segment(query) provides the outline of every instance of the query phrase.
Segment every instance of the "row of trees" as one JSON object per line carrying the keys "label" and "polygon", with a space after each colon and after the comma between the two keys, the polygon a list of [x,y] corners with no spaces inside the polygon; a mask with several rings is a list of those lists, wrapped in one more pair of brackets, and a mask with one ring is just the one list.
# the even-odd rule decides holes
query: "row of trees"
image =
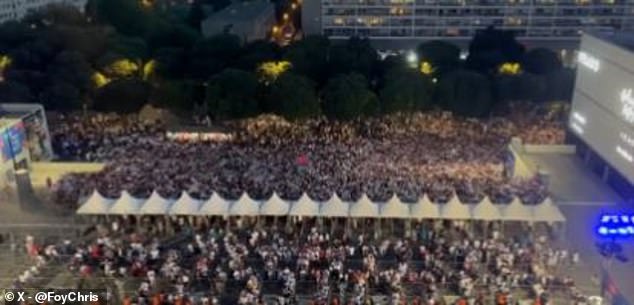
{"label": "row of trees", "polygon": [[[4,81],[0,83],[0,94],[6,102],[39,102],[48,108],[66,111],[85,107],[99,110],[129,112],[136,111],[147,102],[177,111],[190,111],[203,103],[214,118],[223,119],[245,117],[264,112],[275,112],[291,118],[307,117],[322,113],[337,119],[346,119],[362,115],[427,109],[439,105],[462,115],[479,116],[487,115],[494,106],[509,100],[541,101],[570,99],[574,72],[563,67],[557,55],[546,48],[527,51],[508,33],[489,28],[474,37],[466,60],[460,60],[460,49],[450,43],[435,41],[422,43],[417,49],[419,61],[413,69],[402,54],[381,59],[368,40],[354,38],[337,44],[322,36],[310,36],[285,48],[264,41],[242,44],[238,37],[226,34],[203,38],[196,27],[202,18],[201,0],[185,10],[159,6],[144,7],[134,0],[90,0],[85,15],[67,6],[53,6],[22,21],[0,24],[0,68]],[[215,1],[206,4],[221,7],[227,3]]]}

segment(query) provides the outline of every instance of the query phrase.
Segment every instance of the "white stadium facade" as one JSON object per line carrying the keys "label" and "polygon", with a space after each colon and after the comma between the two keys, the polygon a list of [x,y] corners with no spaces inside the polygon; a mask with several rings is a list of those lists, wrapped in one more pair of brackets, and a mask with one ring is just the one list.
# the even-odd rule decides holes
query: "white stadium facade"
{"label": "white stadium facade", "polygon": [[583,35],[579,52],[577,74],[572,108],[569,121],[569,129],[578,152],[589,166],[625,198],[634,198],[632,188],[634,179],[634,35],[620,32],[612,33],[589,32]]}

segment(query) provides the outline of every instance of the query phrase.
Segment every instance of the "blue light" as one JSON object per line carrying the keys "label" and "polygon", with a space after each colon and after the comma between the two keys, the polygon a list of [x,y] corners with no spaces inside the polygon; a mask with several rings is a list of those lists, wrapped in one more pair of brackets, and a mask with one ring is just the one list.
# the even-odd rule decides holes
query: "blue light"
{"label": "blue light", "polygon": [[601,226],[600,228],[599,226],[598,233],[601,235],[606,235],[608,234],[608,230],[607,227],[603,226]]}
{"label": "blue light", "polygon": [[605,214],[600,216],[599,225],[596,231],[599,236],[610,238],[624,238],[634,236],[634,215],[630,214]]}

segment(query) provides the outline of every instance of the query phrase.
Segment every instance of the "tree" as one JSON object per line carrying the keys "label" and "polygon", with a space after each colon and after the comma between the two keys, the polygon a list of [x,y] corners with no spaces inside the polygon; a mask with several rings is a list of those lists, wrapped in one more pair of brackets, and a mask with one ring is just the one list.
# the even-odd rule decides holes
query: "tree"
{"label": "tree", "polygon": [[427,42],[421,43],[417,48],[418,57],[420,62],[428,62],[434,70],[434,75],[439,76],[457,69],[460,67],[460,48],[453,44],[445,41],[434,40]]}
{"label": "tree", "polygon": [[201,22],[205,19],[206,15],[201,1],[195,1],[191,7],[190,8],[187,18],[187,23],[191,28],[197,30],[199,33],[201,30]]}
{"label": "tree", "polygon": [[193,88],[192,84],[185,81],[180,81],[171,80],[167,81],[163,81],[154,86],[153,87],[149,99],[151,104],[160,107],[162,107],[178,111],[185,110],[191,110],[193,107]]}
{"label": "tree", "polygon": [[12,58],[12,67],[16,69],[37,70],[41,71],[45,70],[48,65],[56,55],[58,51],[57,47],[42,39],[31,41],[24,44],[19,47],[14,49],[10,52],[9,57]]}
{"label": "tree", "polygon": [[273,112],[281,115],[289,119],[294,119],[310,117],[318,115],[320,111],[320,107],[318,99],[316,95],[314,82],[305,77],[288,72],[283,74],[272,84],[269,99],[269,109]]}
{"label": "tree", "polygon": [[52,109],[60,111],[68,111],[80,109],[82,104],[82,96],[79,90],[73,85],[67,82],[59,80],[56,80],[43,91],[40,96],[40,100],[47,109]]}
{"label": "tree", "polygon": [[386,84],[380,92],[382,111],[385,113],[404,112],[408,112],[427,109],[431,104],[431,94],[433,89],[431,80],[427,77],[422,75],[415,70],[401,70],[390,72],[386,78]]}
{"label": "tree", "polygon": [[11,81],[0,82],[0,95],[2,98],[3,103],[26,103],[31,102],[33,97],[28,87],[19,82]]}
{"label": "tree", "polygon": [[268,41],[258,40],[248,44],[243,48],[242,53],[238,60],[236,60],[234,67],[249,71],[254,71],[262,62],[279,61],[281,53],[281,51],[278,45]]}
{"label": "tree", "polygon": [[367,81],[363,75],[356,73],[349,73],[351,74],[339,75],[329,80],[323,91],[323,109],[326,115],[330,118],[342,120],[346,120],[365,115],[375,115],[378,111],[378,100],[376,96],[368,87]]}
{"label": "tree", "polygon": [[112,53],[121,55],[122,57],[136,59],[145,59],[148,55],[148,46],[145,40],[141,38],[137,37],[132,37],[121,35],[115,35],[111,40],[109,49]]}
{"label": "tree", "polygon": [[199,41],[194,46],[189,55],[189,73],[191,77],[199,79],[206,79],[211,75],[215,74],[230,66],[240,53],[241,49],[240,37],[229,34],[220,34]]}
{"label": "tree", "polygon": [[172,24],[164,22],[160,22],[149,31],[148,39],[147,39],[151,49],[156,49],[166,47],[179,47],[189,49],[200,39],[199,33],[194,29],[182,24]]}
{"label": "tree", "polygon": [[544,77],[525,72],[517,75],[501,75],[496,77],[494,86],[497,99],[499,102],[518,101],[527,101],[536,102],[543,98],[546,90],[546,85]]}
{"label": "tree", "polygon": [[96,6],[97,16],[102,23],[114,26],[119,33],[130,36],[144,36],[152,26],[153,21],[151,15],[141,7],[140,1],[126,0],[97,0]]}
{"label": "tree", "polygon": [[376,67],[376,63],[378,62],[378,55],[376,51],[371,45],[369,39],[361,39],[357,37],[352,37],[344,44],[335,44],[330,47],[329,56],[330,75],[345,74],[355,72],[362,74],[367,78],[369,78]]}
{"label": "tree", "polygon": [[150,90],[149,84],[143,81],[135,79],[118,79],[111,82],[96,91],[94,102],[94,109],[98,111],[110,112],[112,111],[120,113],[133,113],[139,111],[147,102]]}
{"label": "tree", "polygon": [[186,51],[181,48],[162,48],[157,50],[154,54],[154,58],[156,61],[156,73],[161,76],[167,78],[182,78],[187,70]]}
{"label": "tree", "polygon": [[80,27],[76,26],[60,25],[61,26],[56,26],[47,31],[45,35],[49,40],[49,44],[53,45],[57,44],[59,49],[73,50],[79,52],[84,55],[87,60],[93,61],[104,53],[110,46],[110,31],[104,27],[88,26]]}
{"label": "tree", "polygon": [[67,84],[72,84],[75,88],[81,92],[85,92],[90,87],[92,72],[93,72],[89,64],[81,53],[73,51],[64,51],[59,53],[52,64],[47,69],[49,77],[55,81],[61,81]]}
{"label": "tree", "polygon": [[10,68],[5,73],[5,82],[15,82],[28,87],[29,92],[41,92],[48,83],[48,78],[46,74],[40,71],[34,70],[26,70]]}
{"label": "tree", "polygon": [[494,72],[503,62],[520,62],[524,53],[524,47],[516,41],[513,31],[495,29],[491,26],[483,30],[478,31],[471,41],[469,47],[469,55],[467,59],[466,66],[470,69],[488,74]]}
{"label": "tree", "polygon": [[29,27],[26,23],[23,23],[15,21],[10,21],[0,24],[0,53],[7,53],[11,50],[22,45],[23,44],[34,39],[35,39],[35,31]]}
{"label": "tree", "polygon": [[468,116],[481,117],[487,115],[490,111],[493,105],[490,83],[485,76],[475,72],[463,70],[459,70],[446,75],[441,79],[438,86],[437,97],[440,103],[449,110],[459,115]]}
{"label": "tree", "polygon": [[234,69],[227,69],[212,77],[208,82],[208,88],[206,94],[205,101],[212,115],[217,119],[230,119],[247,117],[257,113],[258,107],[256,96],[258,89],[258,84],[257,77],[252,73]]}
{"label": "tree", "polygon": [[324,84],[328,76],[328,55],[330,43],[327,37],[312,35],[290,46],[285,58],[290,61],[296,73],[304,75],[312,79],[319,85]]}
{"label": "tree", "polygon": [[117,79],[120,78],[127,78],[137,76],[140,68],[137,61],[122,57],[118,54],[108,53],[98,60],[98,66],[101,71],[109,78]]}
{"label": "tree", "polygon": [[528,72],[540,75],[544,75],[558,70],[562,68],[562,63],[558,55],[553,51],[549,49],[543,48],[536,48],[527,52],[524,56],[522,63],[523,69]]}
{"label": "tree", "polygon": [[286,61],[269,61],[263,62],[257,67],[257,72],[259,80],[267,85],[272,83],[281,75],[287,72],[291,67],[290,62]]}
{"label": "tree", "polygon": [[562,68],[551,72],[544,76],[545,77],[546,91],[545,95],[542,100],[547,102],[554,101],[566,101],[568,102],[572,100],[575,78],[575,70],[568,68]]}

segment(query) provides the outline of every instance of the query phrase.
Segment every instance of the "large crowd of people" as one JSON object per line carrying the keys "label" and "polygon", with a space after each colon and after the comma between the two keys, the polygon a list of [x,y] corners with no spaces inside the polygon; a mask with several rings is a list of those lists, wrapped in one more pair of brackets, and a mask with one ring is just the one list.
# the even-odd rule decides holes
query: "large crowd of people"
{"label": "large crowd of people", "polygon": [[315,200],[328,200],[335,191],[343,200],[356,200],[365,192],[372,200],[383,201],[395,193],[405,201],[415,201],[425,193],[435,202],[444,202],[456,193],[463,202],[478,202],[487,194],[494,203],[506,203],[517,195],[525,203],[540,203],[547,194],[547,188],[537,179],[519,179],[510,177],[507,172],[507,146],[511,137],[518,136],[530,143],[551,144],[564,142],[563,122],[521,109],[522,116],[492,117],[488,119],[464,119],[439,111],[365,119],[348,122],[332,122],[322,118],[290,123],[272,115],[228,123],[225,129],[229,135],[221,141],[179,141],[166,137],[166,127],[159,123],[146,123],[134,116],[104,115],[66,117],[51,125],[54,149],[60,159],[107,162],[105,168],[99,173],[67,175],[54,186],[57,200],[71,205],[97,188],[104,196],[116,198],[123,189],[138,197],[146,197],[155,189],[164,197],[177,198],[183,190],[198,198],[208,198],[213,191],[228,199],[237,198],[244,192],[256,199],[266,199],[275,191],[284,199],[297,199],[305,192]]}
{"label": "large crowd of people", "polygon": [[[561,266],[573,266],[579,262],[578,253],[552,246],[548,237],[527,226],[508,237],[502,237],[499,228],[492,226],[487,229],[488,233],[479,235],[459,222],[423,222],[415,224],[411,235],[402,234],[378,236],[357,231],[349,235],[326,226],[272,225],[262,228],[255,224],[233,222],[230,227],[221,221],[191,226],[180,220],[168,226],[147,225],[151,230],[140,230],[129,223],[116,220],[98,230],[98,236],[87,242],[36,247],[36,257],[46,256],[49,260],[62,254],[69,255],[68,270],[79,278],[108,278],[135,284],[127,290],[117,292],[116,296],[124,300],[124,304],[152,305],[167,304],[237,304],[241,305],[282,304],[306,304],[413,304],[446,304],[443,296],[452,295],[474,304],[490,304],[492,296],[497,295],[496,305],[514,304],[518,299],[534,299],[545,305],[554,296],[564,297],[574,305],[583,300],[572,279],[559,272]],[[16,279],[16,287],[28,284],[28,279]]]}

